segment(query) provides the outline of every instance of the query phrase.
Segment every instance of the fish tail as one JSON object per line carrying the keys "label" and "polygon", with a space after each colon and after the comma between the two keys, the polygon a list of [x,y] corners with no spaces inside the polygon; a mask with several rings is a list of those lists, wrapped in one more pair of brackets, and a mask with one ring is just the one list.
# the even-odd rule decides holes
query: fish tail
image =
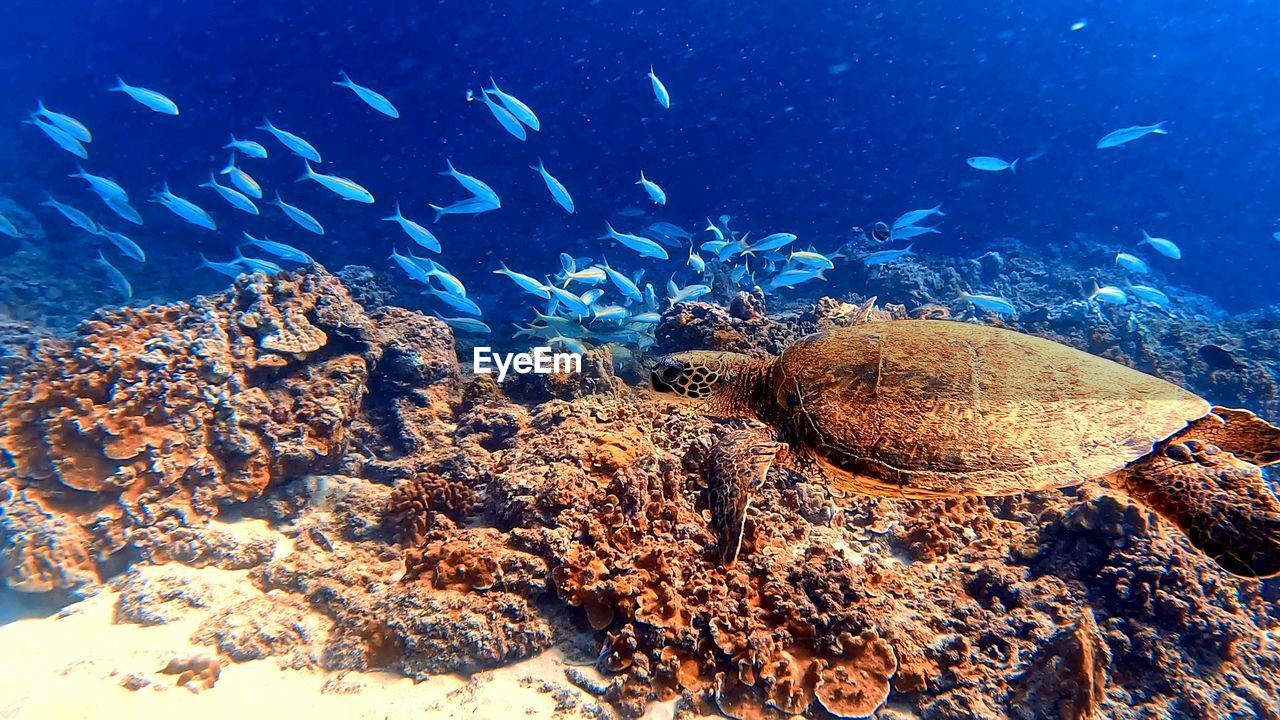
{"label": "fish tail", "polygon": [[1010,163],[1010,167],[1011,173],[1016,174],[1016,169],[1019,159],[1016,159]]}
{"label": "fish tail", "polygon": [[267,131],[271,131],[275,129],[271,122],[268,118],[264,117],[263,120],[263,125],[257,127],[257,129]]}
{"label": "fish tail", "polygon": [[310,179],[314,176],[314,172],[310,165],[310,161],[304,159],[304,162],[306,169],[303,175],[298,178],[296,182],[301,182]]}
{"label": "fish tail", "polygon": [[429,204],[429,207],[434,210],[436,214],[433,222],[437,222],[438,223],[445,213],[443,207],[432,204]]}
{"label": "fish tail", "polygon": [[108,88],[108,91],[118,92],[122,92],[126,90],[127,86],[121,77],[117,75],[116,78],[116,82],[117,84],[113,87]]}
{"label": "fish tail", "polygon": [[340,70],[340,80],[333,83],[335,85],[346,87],[350,87],[351,82],[345,70]]}
{"label": "fish tail", "polygon": [[1159,134],[1164,135],[1168,134],[1166,127],[1167,121],[1161,121],[1154,126],[1152,130],[1153,134]]}

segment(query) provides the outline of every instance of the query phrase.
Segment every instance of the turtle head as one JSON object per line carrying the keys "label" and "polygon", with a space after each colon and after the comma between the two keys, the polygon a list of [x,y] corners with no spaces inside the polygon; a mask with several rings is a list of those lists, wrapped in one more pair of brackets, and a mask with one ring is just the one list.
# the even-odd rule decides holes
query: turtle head
{"label": "turtle head", "polygon": [[708,414],[722,416],[753,416],[749,402],[760,376],[760,371],[765,361],[737,353],[704,351],[690,351],[671,354],[656,361],[650,372],[650,387],[654,393],[672,402],[691,405]]}

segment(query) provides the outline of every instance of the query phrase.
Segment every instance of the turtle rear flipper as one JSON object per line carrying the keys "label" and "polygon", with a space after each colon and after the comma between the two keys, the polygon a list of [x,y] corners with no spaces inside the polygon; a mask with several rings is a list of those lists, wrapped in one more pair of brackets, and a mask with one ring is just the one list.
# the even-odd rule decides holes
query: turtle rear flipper
{"label": "turtle rear flipper", "polygon": [[1255,465],[1268,465],[1280,461],[1280,429],[1246,410],[1214,406],[1209,414],[1193,422],[1177,436],[1181,438],[1194,438],[1202,442],[1215,445],[1239,458]]}
{"label": "turtle rear flipper", "polygon": [[1157,447],[1155,452],[1116,474],[1112,480],[1132,496],[1171,522],[1186,534],[1193,545],[1230,573],[1247,577],[1269,577],[1280,573],[1280,503],[1268,488],[1257,466],[1211,444],[1181,435]]}
{"label": "turtle rear flipper", "polygon": [[783,446],[762,432],[740,431],[728,434],[713,447],[709,458],[708,485],[712,529],[717,539],[720,561],[726,565],[732,565],[738,556],[741,545],[747,510],[753,492],[761,486],[773,461]]}

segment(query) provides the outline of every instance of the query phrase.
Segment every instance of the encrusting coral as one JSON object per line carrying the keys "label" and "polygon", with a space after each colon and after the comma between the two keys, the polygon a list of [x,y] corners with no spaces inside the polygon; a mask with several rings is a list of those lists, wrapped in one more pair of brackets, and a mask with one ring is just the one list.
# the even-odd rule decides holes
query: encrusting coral
{"label": "encrusting coral", "polygon": [[[168,583],[136,568],[169,561],[246,568],[260,595],[232,597],[195,635],[225,663],[265,657],[330,669],[392,669],[414,678],[500,666],[587,634],[606,682],[595,685],[570,672],[623,716],[637,717],[655,700],[680,698],[683,707],[741,718],[823,717],[1034,718],[1280,717],[1280,649],[1266,632],[1280,623],[1277,584],[1228,578],[1145,511],[1095,486],[1010,497],[930,502],[834,496],[829,488],[777,470],[753,497],[738,563],[722,566],[709,528],[704,469],[712,447],[734,421],[714,421],[656,401],[621,384],[604,352],[594,353],[583,376],[528,379],[500,386],[489,376],[462,378],[448,329],[432,318],[397,308],[363,309],[335,278],[314,267],[298,274],[242,277],[232,290],[187,304],[99,313],[68,342],[50,342],[4,387],[0,410],[2,559],[7,583],[31,591],[94,586],[131,562],[136,567],[109,580],[121,593],[118,622],[163,623],[215,601],[199,583]],[[949,273],[926,277],[906,267],[892,271],[917,283],[911,311],[863,297],[797,307],[784,322],[764,313],[759,295],[739,295],[728,310],[691,302],[668,311],[657,333],[663,348],[776,349],[805,332],[868,320],[965,312],[930,304]],[[291,552],[223,531],[218,514],[263,518],[290,540]],[[1204,380],[1203,357],[1172,368],[1191,384]],[[211,682],[204,664],[181,669],[192,683]],[[1107,341],[1109,331],[1069,337],[1074,344]]]}
{"label": "encrusting coral", "polygon": [[[100,580],[99,567],[128,546],[140,550],[168,540],[177,530],[216,517],[221,506],[260,497],[275,479],[336,469],[350,446],[352,421],[360,414],[372,373],[397,342],[398,323],[379,323],[352,301],[343,286],[326,273],[314,273],[268,280],[262,275],[243,276],[231,291],[185,304],[100,312],[84,323],[70,344],[51,343],[21,372],[6,381],[0,407],[0,446],[7,461],[0,471],[0,493],[6,509],[0,518],[1,568],[9,585],[30,591],[66,588]],[[444,344],[438,354],[451,358],[452,345]],[[420,324],[443,325],[419,316]]]}

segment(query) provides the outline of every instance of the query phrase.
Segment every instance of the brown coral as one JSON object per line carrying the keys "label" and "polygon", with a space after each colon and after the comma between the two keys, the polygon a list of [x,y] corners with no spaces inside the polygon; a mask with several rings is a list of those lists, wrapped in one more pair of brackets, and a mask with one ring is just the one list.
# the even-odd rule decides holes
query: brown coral
{"label": "brown coral", "polygon": [[[101,311],[83,325],[70,346],[49,345],[38,360],[5,385],[0,400],[0,445],[10,463],[0,473],[8,503],[0,524],[0,536],[7,540],[3,571],[9,585],[29,590],[66,588],[97,579],[96,565],[135,541],[134,534],[145,527],[153,543],[155,527],[196,525],[218,514],[220,505],[259,497],[275,480],[336,467],[349,443],[349,425],[359,415],[368,390],[370,371],[397,339],[375,325],[333,277],[318,271],[301,275],[243,276],[232,290],[187,304]],[[40,533],[24,531],[42,516],[61,518]]]}

